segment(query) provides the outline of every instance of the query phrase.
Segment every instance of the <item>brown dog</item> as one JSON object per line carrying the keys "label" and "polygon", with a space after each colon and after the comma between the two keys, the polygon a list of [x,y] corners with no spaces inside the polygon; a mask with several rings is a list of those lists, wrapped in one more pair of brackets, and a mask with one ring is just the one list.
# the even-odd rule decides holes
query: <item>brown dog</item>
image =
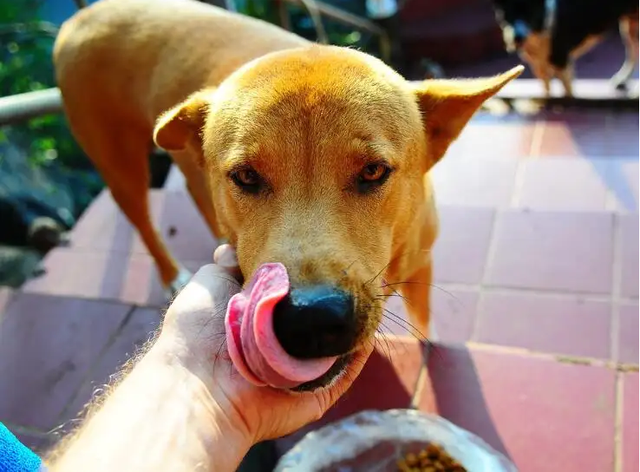
{"label": "brown dog", "polygon": [[263,263],[278,262],[286,267],[291,293],[274,308],[275,334],[286,352],[297,358],[312,359],[336,356],[343,360],[309,388],[330,382],[341,370],[350,353],[372,337],[383,316],[384,296],[399,288],[415,326],[427,336],[431,274],[430,249],[437,234],[437,216],[428,173],[484,101],[521,73],[522,67],[490,79],[409,83],[380,61],[356,50],[313,44],[275,26],[190,0],[103,0],[83,10],[63,25],[55,46],[54,57],[58,82],[72,131],[105,180],[120,207],[140,233],[158,267],[163,284],[174,291],[184,283],[179,267],[152,226],[147,203],[148,155],[154,142],[169,152],[186,177],[188,189],[215,237],[227,239],[237,250],[240,267],[248,279]]}

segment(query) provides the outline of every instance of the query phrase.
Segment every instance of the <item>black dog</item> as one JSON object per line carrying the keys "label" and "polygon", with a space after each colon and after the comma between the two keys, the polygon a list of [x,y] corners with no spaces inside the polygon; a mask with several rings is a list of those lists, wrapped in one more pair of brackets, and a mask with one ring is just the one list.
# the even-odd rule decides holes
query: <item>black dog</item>
{"label": "black dog", "polygon": [[536,77],[544,82],[545,92],[549,96],[551,79],[557,77],[561,80],[567,96],[572,96],[573,62],[598,42],[603,34],[618,24],[626,49],[626,61],[612,79],[615,88],[625,88],[638,62],[638,4],[636,0],[493,0],[498,22],[502,29],[507,51],[517,51],[524,61],[528,63]]}

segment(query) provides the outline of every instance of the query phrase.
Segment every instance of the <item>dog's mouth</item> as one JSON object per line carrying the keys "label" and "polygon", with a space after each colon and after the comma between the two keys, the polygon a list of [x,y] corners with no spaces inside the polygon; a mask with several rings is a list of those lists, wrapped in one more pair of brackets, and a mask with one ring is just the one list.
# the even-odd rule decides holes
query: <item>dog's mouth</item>
{"label": "dog's mouth", "polygon": [[316,389],[327,384],[343,370],[349,361],[350,355],[312,359],[299,359],[287,354],[276,337],[273,326],[273,315],[276,304],[288,295],[290,287],[288,275],[285,267],[277,262],[260,265],[247,287],[241,292],[233,296],[228,305],[225,321],[226,335],[229,354],[236,369],[246,380],[257,386],[270,386],[276,388],[303,391]]}

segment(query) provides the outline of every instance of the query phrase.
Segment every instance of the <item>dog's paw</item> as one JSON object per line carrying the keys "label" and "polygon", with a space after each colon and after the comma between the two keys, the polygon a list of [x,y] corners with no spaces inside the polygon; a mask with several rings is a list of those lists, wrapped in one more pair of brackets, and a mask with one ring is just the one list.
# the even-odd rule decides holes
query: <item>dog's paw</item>
{"label": "dog's paw", "polygon": [[628,83],[625,81],[621,81],[623,82],[613,82],[614,88],[619,91],[627,91],[628,89]]}
{"label": "dog's paw", "polygon": [[193,274],[185,268],[181,267],[175,279],[166,287],[164,291],[165,299],[170,302],[190,280]]}
{"label": "dog's paw", "polygon": [[611,83],[615,90],[623,92],[628,90],[628,82],[626,78],[627,77],[619,77],[615,76],[611,79]]}
{"label": "dog's paw", "polygon": [[622,67],[611,77],[610,81],[611,85],[615,88],[615,90],[623,92],[628,91],[629,87],[629,83],[632,78],[634,67],[633,63],[629,61],[625,61]]}

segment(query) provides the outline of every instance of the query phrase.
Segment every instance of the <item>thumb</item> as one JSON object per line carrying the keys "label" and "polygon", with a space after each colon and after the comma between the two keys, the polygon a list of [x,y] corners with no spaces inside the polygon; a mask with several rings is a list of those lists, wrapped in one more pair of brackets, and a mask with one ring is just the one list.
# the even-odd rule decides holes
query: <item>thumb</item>
{"label": "thumb", "polygon": [[215,264],[226,269],[232,276],[241,281],[242,275],[239,266],[236,253],[232,246],[228,244],[219,245],[214,252],[213,259]]}
{"label": "thumb", "polygon": [[235,293],[239,292],[241,288],[236,279],[224,268],[213,264],[209,264],[201,268],[191,279],[187,285],[183,288],[174,301],[169,309],[178,307],[182,310],[192,310],[207,309],[212,305],[226,305],[228,301]]}

